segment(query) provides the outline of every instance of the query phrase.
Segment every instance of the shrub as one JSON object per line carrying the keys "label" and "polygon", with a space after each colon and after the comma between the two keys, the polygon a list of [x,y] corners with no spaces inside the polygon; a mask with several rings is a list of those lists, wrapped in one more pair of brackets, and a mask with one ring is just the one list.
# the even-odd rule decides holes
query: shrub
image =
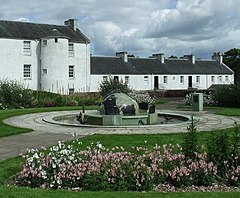
{"label": "shrub", "polygon": [[186,135],[184,139],[183,147],[183,151],[185,155],[186,159],[190,159],[194,160],[196,157],[196,153],[198,153],[197,135],[196,133],[197,131],[196,127],[194,123],[193,117],[192,115],[191,124],[187,127],[188,133]]}
{"label": "shrub", "polygon": [[[203,105],[206,106],[213,106],[217,105],[217,102],[215,98],[215,94],[212,92],[204,92],[203,95]],[[188,93],[183,100],[183,101],[185,104],[186,105],[192,105],[192,93]]]}
{"label": "shrub", "polygon": [[114,80],[110,75],[107,79],[103,80],[100,84],[99,91],[101,96],[104,98],[111,93],[116,92],[116,93],[118,92],[127,93],[131,90],[130,89],[127,84],[124,84],[117,80]]}
{"label": "shrub", "polygon": [[231,157],[230,152],[230,146],[229,137],[228,137],[225,132],[224,134],[213,134],[210,138],[207,144],[207,148],[208,160],[211,161],[217,166],[218,170],[219,173],[221,177],[225,177],[225,175],[227,171],[227,164],[228,164]]}
{"label": "shrub", "polygon": [[32,93],[32,91],[28,89],[25,89],[23,85],[16,81],[13,81],[4,80],[0,81],[0,108],[4,109],[7,108],[20,108],[31,107],[31,104],[33,100]]}
{"label": "shrub", "polygon": [[220,86],[216,87],[216,89],[214,93],[214,97],[216,102],[217,102],[218,106],[236,107],[240,107],[240,83],[237,84],[224,86]]}
{"label": "shrub", "polygon": [[[29,150],[27,154],[23,156],[25,160],[22,171],[16,176],[14,180],[17,185],[35,187],[58,189],[89,190],[123,190],[140,191],[153,190],[153,187],[160,184],[168,183],[178,187],[196,185],[210,185],[215,179],[217,173],[216,168],[212,162],[206,163],[207,156],[206,153],[198,154],[195,161],[189,160],[186,161],[183,153],[181,152],[182,148],[178,145],[175,146],[171,145],[156,146],[151,149],[143,147],[135,147],[132,152],[125,151],[124,147],[114,147],[110,149],[106,149],[99,141],[95,146],[91,145],[85,150],[81,150],[74,148],[72,144],[68,145],[59,141],[58,145],[50,147],[50,149],[41,151],[35,150]],[[81,145],[78,139],[72,143]]]}

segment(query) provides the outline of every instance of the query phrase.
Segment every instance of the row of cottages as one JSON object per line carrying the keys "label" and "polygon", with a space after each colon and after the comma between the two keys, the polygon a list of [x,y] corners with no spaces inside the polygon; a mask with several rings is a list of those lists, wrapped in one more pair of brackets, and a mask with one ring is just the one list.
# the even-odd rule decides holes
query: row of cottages
{"label": "row of cottages", "polygon": [[127,84],[132,88],[138,90],[183,90],[194,89],[207,90],[211,85],[220,84],[230,84],[234,83],[234,72],[224,64],[222,55],[218,52],[213,53],[212,60],[204,60],[196,59],[194,55],[186,55],[178,59],[165,59],[163,53],[155,54],[148,58],[137,58],[128,56],[127,52],[116,53],[116,57],[91,57],[91,77],[92,91],[98,91],[98,85],[102,80],[107,79],[109,75],[113,78]]}
{"label": "row of cottages", "polygon": [[90,41],[77,27],[76,20],[72,19],[66,20],[64,25],[57,25],[41,24],[21,22],[11,21],[0,21],[0,80],[15,80],[20,82],[30,89],[47,91],[64,94],[73,93],[74,91],[81,92],[85,92],[90,91]]}
{"label": "row of cottages", "polygon": [[194,55],[187,56],[183,59],[165,59],[163,54],[155,54],[150,58],[130,58],[126,52],[117,53],[115,57],[96,57],[90,56],[90,41],[77,27],[77,21],[74,19],[69,19],[62,25],[41,24],[11,21],[0,21],[0,80],[16,80],[23,84],[28,88],[35,90],[41,90],[63,94],[70,94],[76,92],[93,92],[98,91],[100,83],[110,75],[116,80],[126,83],[132,88],[138,90],[145,90],[162,89],[167,90],[197,88],[200,89],[206,89],[213,84],[228,84],[233,83],[233,71],[228,68],[222,61],[222,57],[220,53],[215,53],[212,60],[196,60]]}

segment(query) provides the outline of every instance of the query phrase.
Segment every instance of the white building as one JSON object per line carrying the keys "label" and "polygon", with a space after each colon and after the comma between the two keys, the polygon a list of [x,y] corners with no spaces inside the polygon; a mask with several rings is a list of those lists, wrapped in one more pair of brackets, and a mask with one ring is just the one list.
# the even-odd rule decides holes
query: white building
{"label": "white building", "polygon": [[222,55],[219,53],[214,53],[211,60],[196,60],[195,55],[189,55],[179,59],[165,59],[163,54],[154,54],[149,58],[140,58],[128,57],[126,52],[116,53],[116,57],[91,57],[91,85],[92,83],[91,91],[97,91],[99,83],[110,75],[114,78],[129,85],[132,88],[138,90],[183,90],[194,89],[207,90],[211,85],[220,84],[234,84],[234,74],[232,70],[223,63]]}
{"label": "white building", "polygon": [[152,90],[156,89],[169,90],[186,90],[190,88],[202,89],[206,89],[215,84],[229,84],[234,83],[234,73],[222,61],[222,55],[219,53],[214,53],[212,60],[196,60],[194,55],[187,56],[182,59],[165,59],[163,54],[155,54],[150,58],[140,58],[128,57],[126,52],[117,53],[115,57],[90,57],[90,41],[77,27],[77,21],[74,19],[68,19],[64,25],[55,25],[8,21],[0,21],[0,80],[6,79],[19,81],[29,88],[35,90],[43,90],[63,94],[67,94],[75,92],[96,92],[99,88],[99,84],[110,75],[114,78],[127,84],[132,88],[136,90]]}
{"label": "white building", "polygon": [[16,80],[21,82],[28,88],[36,90],[38,89],[57,93],[66,94],[76,91],[83,92],[90,91],[90,41],[77,27],[76,19],[69,19],[64,26],[43,24],[30,23],[10,21],[0,21],[0,79]]}

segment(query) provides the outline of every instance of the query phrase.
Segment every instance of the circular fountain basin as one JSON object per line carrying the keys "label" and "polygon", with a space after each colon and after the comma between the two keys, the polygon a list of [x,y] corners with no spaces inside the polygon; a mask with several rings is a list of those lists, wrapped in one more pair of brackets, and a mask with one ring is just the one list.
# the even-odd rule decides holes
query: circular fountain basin
{"label": "circular fountain basin", "polygon": [[149,127],[168,126],[180,124],[184,122],[189,122],[191,118],[190,116],[186,115],[178,114],[174,113],[170,113],[158,111],[154,114],[141,114],[129,116],[117,115],[102,115],[96,110],[88,110],[84,115],[86,119],[86,123],[82,124],[77,120],[77,114],[59,115],[60,116],[51,117],[47,117],[43,119],[45,121],[49,123],[68,126],[83,127],[96,127],[119,128],[134,127],[132,128],[141,127]]}

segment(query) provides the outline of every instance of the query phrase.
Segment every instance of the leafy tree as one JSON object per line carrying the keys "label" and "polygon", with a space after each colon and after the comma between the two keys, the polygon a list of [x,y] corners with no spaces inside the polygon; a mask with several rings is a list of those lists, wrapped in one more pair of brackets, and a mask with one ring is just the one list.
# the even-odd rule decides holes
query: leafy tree
{"label": "leafy tree", "polygon": [[110,76],[109,77],[101,82],[100,85],[99,91],[101,96],[105,98],[105,97],[111,93],[115,92],[119,92],[126,93],[130,92],[130,89],[127,84],[125,84],[119,81],[114,79]]}
{"label": "leafy tree", "polygon": [[224,52],[223,59],[224,63],[235,72],[234,76],[235,78],[235,82],[236,84],[240,84],[240,49],[234,48],[226,52]]}

